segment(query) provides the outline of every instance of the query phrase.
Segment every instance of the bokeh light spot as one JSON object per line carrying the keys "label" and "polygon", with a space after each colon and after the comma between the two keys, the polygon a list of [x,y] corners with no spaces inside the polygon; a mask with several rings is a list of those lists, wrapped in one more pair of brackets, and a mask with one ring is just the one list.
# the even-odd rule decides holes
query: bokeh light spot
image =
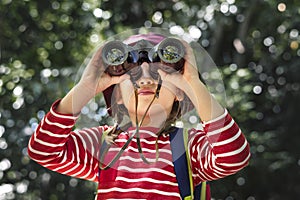
{"label": "bokeh light spot", "polygon": [[262,87],[257,85],[258,86],[254,86],[253,89],[253,93],[256,94],[261,94],[262,92]]}
{"label": "bokeh light spot", "polygon": [[286,4],[284,3],[279,3],[277,7],[278,11],[283,12],[286,10]]}

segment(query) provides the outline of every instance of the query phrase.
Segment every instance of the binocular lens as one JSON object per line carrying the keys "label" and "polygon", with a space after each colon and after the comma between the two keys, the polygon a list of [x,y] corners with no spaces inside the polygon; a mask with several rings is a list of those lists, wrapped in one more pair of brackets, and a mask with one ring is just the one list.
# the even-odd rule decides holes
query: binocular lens
{"label": "binocular lens", "polygon": [[163,50],[162,55],[165,60],[167,60],[171,62],[174,60],[178,60],[178,58],[180,58],[179,52],[178,48],[177,48],[174,46],[168,46]]}
{"label": "binocular lens", "polygon": [[109,63],[113,64],[117,64],[121,62],[124,58],[124,55],[122,51],[118,49],[115,48],[111,49],[108,53],[107,51],[106,59]]}
{"label": "binocular lens", "polygon": [[102,52],[102,57],[104,64],[106,64],[108,66],[115,66],[123,64],[126,60],[128,56],[128,53],[127,46],[120,41],[110,41],[103,47]]}
{"label": "binocular lens", "polygon": [[174,38],[167,38],[161,42],[158,48],[158,54],[161,60],[166,63],[171,64],[179,62],[184,56],[184,48],[182,43],[178,40]]}

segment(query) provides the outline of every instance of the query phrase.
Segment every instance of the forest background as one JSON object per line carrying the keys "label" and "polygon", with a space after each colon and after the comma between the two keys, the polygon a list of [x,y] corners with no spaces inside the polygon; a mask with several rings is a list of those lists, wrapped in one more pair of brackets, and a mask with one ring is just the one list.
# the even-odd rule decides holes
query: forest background
{"label": "forest background", "polygon": [[[241,127],[250,143],[252,156],[249,166],[235,175],[211,182],[213,199],[268,200],[297,199],[300,195],[300,177],[299,118],[296,114],[300,112],[300,68],[299,64],[300,50],[300,1],[294,0],[201,0],[177,0],[153,1],[126,0],[122,1],[110,0],[51,0],[47,1],[27,0],[1,0],[0,5],[0,199],[11,199],[28,200],[43,199],[56,200],[93,199],[96,187],[94,183],[72,178],[49,171],[30,160],[27,154],[28,141],[38,123],[48,110],[53,101],[62,96],[73,86],[78,69],[86,57],[99,42],[104,41],[109,37],[126,30],[142,27],[158,27],[178,31],[183,34],[188,34],[207,51],[218,67],[222,75],[226,91],[226,106]],[[102,114],[104,108],[101,104],[95,112]],[[107,116],[101,116],[104,121]]]}

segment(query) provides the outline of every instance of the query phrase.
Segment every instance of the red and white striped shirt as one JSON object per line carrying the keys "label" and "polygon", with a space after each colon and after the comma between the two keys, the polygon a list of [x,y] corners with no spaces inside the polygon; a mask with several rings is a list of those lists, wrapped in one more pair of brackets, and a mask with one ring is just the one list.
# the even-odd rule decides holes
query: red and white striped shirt
{"label": "red and white striped shirt", "polygon": [[[84,129],[77,131],[72,131],[77,118],[73,116],[58,113],[54,110],[58,102],[57,101],[43,119],[30,139],[28,151],[31,158],[43,166],[51,170],[67,175],[96,182],[98,182],[98,192],[97,199],[162,199],[169,200],[180,199],[180,194],[172,160],[172,153],[168,134],[163,134],[157,137],[156,133],[159,129],[151,127],[142,127],[139,131],[143,155],[150,163],[146,163],[142,160],[139,152],[136,138],[133,138],[129,145],[115,164],[110,168],[106,170],[101,170],[99,178],[99,162],[102,133],[110,127],[104,126]],[[250,157],[249,146],[244,136],[238,126],[231,117],[226,110],[223,115],[209,122],[203,123],[203,130],[199,130],[193,129],[189,130],[189,140],[188,147],[190,155],[194,181],[195,186],[205,181],[218,179],[235,173],[247,165]],[[104,163],[110,162],[128,139],[135,132],[135,128],[130,128],[126,132],[122,132],[115,141],[104,158]],[[158,160],[156,160],[157,149],[156,142],[158,146]]]}

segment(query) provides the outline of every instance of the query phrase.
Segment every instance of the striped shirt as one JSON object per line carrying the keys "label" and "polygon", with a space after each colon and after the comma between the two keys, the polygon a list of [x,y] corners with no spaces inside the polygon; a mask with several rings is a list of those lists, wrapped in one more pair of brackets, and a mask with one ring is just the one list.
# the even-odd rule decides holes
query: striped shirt
{"label": "striped shirt", "polygon": [[[103,170],[99,173],[100,153],[102,133],[111,127],[105,126],[84,129],[77,131],[72,131],[74,127],[77,117],[70,115],[61,114],[56,112],[55,108],[58,103],[57,101],[43,119],[30,139],[28,149],[29,156],[34,160],[43,166],[51,170],[67,175],[96,182],[98,183],[98,192],[97,199],[162,199],[169,200],[180,199],[180,194],[172,160],[172,154],[169,135],[167,134],[156,135],[158,128],[148,127],[142,127],[138,132],[142,149],[142,154],[149,163],[143,161],[139,152],[136,137],[134,137],[119,159],[108,170]],[[203,124],[203,130],[193,129],[189,130],[189,141],[188,145],[193,173],[194,184],[197,185],[204,181],[215,180],[235,173],[247,165],[250,157],[249,146],[243,134],[238,126],[225,109],[224,114],[217,118]],[[117,154],[132,134],[136,134],[134,128],[129,128],[126,132],[122,132],[117,138],[115,142],[103,156],[103,165],[108,164]]]}

